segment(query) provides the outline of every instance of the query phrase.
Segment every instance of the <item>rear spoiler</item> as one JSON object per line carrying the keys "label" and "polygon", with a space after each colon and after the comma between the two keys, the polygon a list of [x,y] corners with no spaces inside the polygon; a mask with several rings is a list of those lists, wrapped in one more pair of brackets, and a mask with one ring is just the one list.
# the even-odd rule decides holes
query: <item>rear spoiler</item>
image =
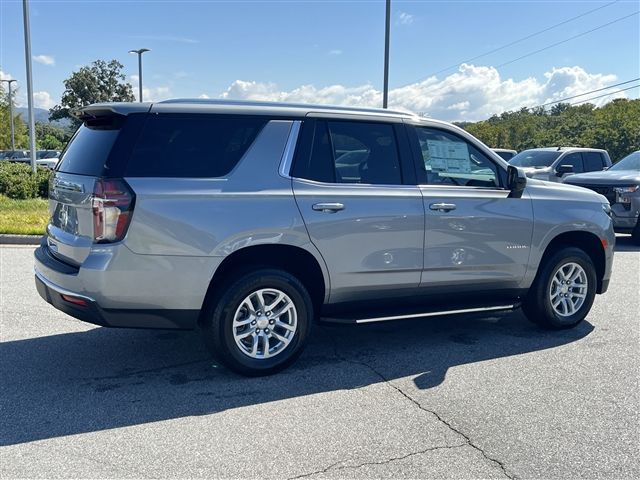
{"label": "rear spoiler", "polygon": [[148,102],[144,103],[118,102],[120,103],[109,103],[93,104],[76,110],[71,112],[74,117],[86,123],[88,122],[97,121],[101,124],[100,119],[105,120],[110,117],[124,117],[133,113],[147,113],[151,110],[152,103]]}

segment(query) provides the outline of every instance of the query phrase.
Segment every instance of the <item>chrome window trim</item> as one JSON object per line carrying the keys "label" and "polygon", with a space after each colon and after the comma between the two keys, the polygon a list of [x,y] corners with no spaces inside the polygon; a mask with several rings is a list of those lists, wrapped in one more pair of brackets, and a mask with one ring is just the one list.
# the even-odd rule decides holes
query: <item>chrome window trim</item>
{"label": "chrome window trim", "polygon": [[291,177],[290,173],[296,146],[299,135],[301,124],[301,120],[293,120],[288,137],[280,164],[279,171],[280,176],[290,179]]}

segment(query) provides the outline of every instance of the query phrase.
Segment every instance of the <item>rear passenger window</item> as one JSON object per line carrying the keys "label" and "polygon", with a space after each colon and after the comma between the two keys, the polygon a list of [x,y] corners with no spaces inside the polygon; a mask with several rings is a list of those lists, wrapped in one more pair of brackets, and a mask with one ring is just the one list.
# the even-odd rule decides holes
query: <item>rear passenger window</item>
{"label": "rear passenger window", "polygon": [[582,156],[584,164],[584,168],[586,172],[595,171],[599,171],[603,169],[605,165],[602,154],[598,152],[582,152]]}
{"label": "rear passenger window", "polygon": [[312,147],[309,158],[298,158],[293,174],[298,177],[329,183],[344,183],[390,185],[402,184],[402,180],[397,143],[392,125],[372,122],[327,121],[317,120],[315,124],[315,129],[311,143]]}
{"label": "rear passenger window", "polygon": [[152,115],[148,119],[130,158],[126,171],[126,176],[211,178],[225,176],[233,169],[251,145],[258,134],[267,122],[265,118],[203,115]]}

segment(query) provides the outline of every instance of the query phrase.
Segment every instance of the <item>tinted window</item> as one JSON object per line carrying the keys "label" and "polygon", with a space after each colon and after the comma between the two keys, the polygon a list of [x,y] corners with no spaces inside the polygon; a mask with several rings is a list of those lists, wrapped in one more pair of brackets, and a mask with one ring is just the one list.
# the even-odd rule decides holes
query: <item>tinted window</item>
{"label": "tinted window", "polygon": [[309,153],[306,148],[301,148],[293,172],[294,176],[322,182],[377,184],[401,184],[402,180],[397,145],[392,125],[379,123],[316,120],[306,122],[304,129],[308,128],[315,123],[315,129],[313,133],[303,129],[303,141],[310,142],[312,147]]}
{"label": "tinted window", "polygon": [[603,157],[601,153],[597,152],[582,152],[582,157],[584,164],[584,168],[586,172],[595,171],[599,171],[603,169],[605,165]]}
{"label": "tinted window", "polygon": [[421,127],[416,128],[427,183],[464,186],[499,187],[498,167],[472,144],[457,136],[441,130]]}
{"label": "tinted window", "polygon": [[147,119],[141,135],[132,153],[126,171],[126,176],[169,177],[188,177],[197,178],[225,176],[232,170],[250,146],[267,121],[263,118],[202,115],[152,115]]}
{"label": "tinted window", "polygon": [[581,153],[570,153],[563,157],[558,164],[558,166],[563,165],[569,165],[573,166],[573,173],[580,173],[584,172],[582,157]]}
{"label": "tinted window", "polygon": [[640,151],[636,151],[625,157],[610,168],[610,170],[640,170]]}
{"label": "tinted window", "polygon": [[562,152],[560,151],[534,150],[526,150],[519,153],[512,158],[509,163],[515,166],[524,167],[548,167],[559,157]]}
{"label": "tinted window", "polygon": [[82,175],[99,176],[103,174],[109,154],[119,133],[119,129],[109,129],[89,127],[83,124],[78,130],[70,142],[65,151],[63,156],[58,165],[57,170],[63,172]]}
{"label": "tinted window", "polygon": [[496,153],[502,158],[507,161],[514,157],[515,154],[513,152],[503,151],[498,151],[494,152]]}
{"label": "tinted window", "polygon": [[379,123],[339,122],[328,122],[330,137],[335,165],[335,177],[337,183],[392,184],[402,184],[398,151],[392,125]]}

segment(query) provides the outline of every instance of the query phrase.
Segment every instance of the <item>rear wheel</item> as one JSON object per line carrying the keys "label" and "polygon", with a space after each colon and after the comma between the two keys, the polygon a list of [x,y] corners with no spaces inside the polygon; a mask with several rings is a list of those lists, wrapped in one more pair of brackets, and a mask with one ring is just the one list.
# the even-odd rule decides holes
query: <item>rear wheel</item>
{"label": "rear wheel", "polygon": [[255,376],[272,374],[285,368],[295,361],[302,351],[310,328],[313,315],[313,306],[307,290],[299,280],[287,272],[273,269],[262,269],[240,276],[220,292],[204,313],[202,328],[205,341],[214,357],[230,369],[244,375]]}
{"label": "rear wheel", "polygon": [[595,296],[597,285],[597,279],[596,270],[589,256],[581,249],[570,247],[565,247],[549,256],[541,266],[537,276],[523,304],[523,310],[528,319],[546,328],[560,329],[573,327],[583,320],[591,309]]}

